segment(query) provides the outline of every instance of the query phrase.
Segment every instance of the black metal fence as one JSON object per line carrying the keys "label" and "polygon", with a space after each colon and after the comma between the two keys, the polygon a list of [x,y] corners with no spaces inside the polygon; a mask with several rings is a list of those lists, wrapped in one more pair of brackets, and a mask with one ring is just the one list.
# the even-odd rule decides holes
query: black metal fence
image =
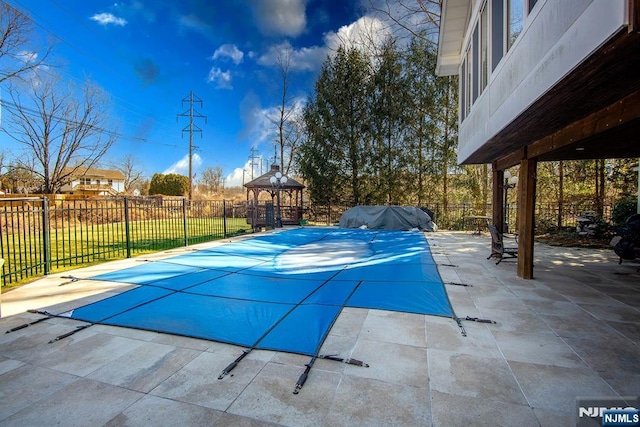
{"label": "black metal fence", "polygon": [[[468,220],[470,216],[492,216],[492,207],[489,203],[485,206],[476,204],[460,204],[444,206],[438,202],[424,206],[434,213],[433,218],[439,229],[444,230],[472,230],[475,224]],[[577,218],[586,212],[594,211],[595,207],[591,203],[573,204],[564,205],[561,209],[557,204],[545,203],[538,203],[536,207],[536,232],[541,233],[556,230],[560,227],[575,227],[577,223]],[[329,205],[305,207],[304,218],[311,223],[327,225],[338,223],[343,212],[353,205],[341,204]],[[508,203],[505,208],[505,220],[508,226],[508,230],[513,232],[517,226],[517,203]],[[612,205],[605,205],[603,219],[611,222]]]}
{"label": "black metal fence", "polygon": [[74,200],[52,200],[44,198],[32,198],[0,199],[0,258],[4,259],[2,270],[2,286],[10,286],[30,278],[76,266],[129,257],[134,255],[214,240],[251,230],[251,226],[246,222],[248,207],[246,202],[241,203],[225,201],[191,201],[181,198],[109,198]]}
{"label": "black metal fence", "polygon": [[[48,199],[43,197],[33,198],[0,199],[0,258],[4,259],[2,270],[2,286],[12,286],[34,277],[79,266],[209,241],[252,230],[251,215],[259,210],[249,202],[195,200],[191,201],[183,198],[131,198],[127,197],[71,200]],[[475,224],[468,221],[468,216],[491,215],[491,207],[473,204],[448,205],[445,209],[441,204],[435,203],[426,207],[433,212],[434,219],[440,230],[470,230]],[[536,232],[544,232],[557,228],[559,215],[564,226],[576,227],[576,218],[585,212],[593,209],[592,205],[565,205],[561,212],[556,204],[537,204],[536,209]],[[302,214],[303,223],[329,225],[337,224],[343,212],[352,206],[336,204],[321,206],[306,206]],[[506,209],[506,220],[510,231],[515,230],[517,213],[516,204],[507,204]],[[604,220],[610,220],[611,206],[606,206]]]}

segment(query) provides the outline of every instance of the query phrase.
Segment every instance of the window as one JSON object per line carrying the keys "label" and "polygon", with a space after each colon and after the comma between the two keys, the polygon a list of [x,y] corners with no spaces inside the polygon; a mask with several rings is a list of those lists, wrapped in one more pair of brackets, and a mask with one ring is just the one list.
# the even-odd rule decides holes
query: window
{"label": "window", "polygon": [[488,40],[489,36],[488,31],[488,17],[487,6],[485,3],[480,15],[480,44],[479,48],[480,56],[480,63],[479,78],[480,92],[482,92],[487,86],[489,70],[488,69]]}
{"label": "window", "polygon": [[[477,24],[473,32],[472,41],[472,48],[470,49],[472,58],[472,78],[474,77],[479,78],[479,58],[478,51],[479,53],[478,45],[479,39],[478,28]],[[475,102],[479,94],[479,86],[476,80],[472,86],[472,103]]]}
{"label": "window", "polygon": [[508,16],[508,25],[507,46],[507,50],[509,50],[515,42],[517,38],[521,32],[523,28],[524,18],[524,9],[523,4],[524,0],[507,0]]}
{"label": "window", "polygon": [[504,41],[503,37],[504,31],[504,0],[492,0],[491,5],[491,47],[492,71],[494,70],[504,55]]}
{"label": "window", "polygon": [[465,78],[467,74],[466,69],[466,61],[464,58],[461,66],[460,91],[460,122],[464,121],[466,117],[466,91],[467,83]]}
{"label": "window", "polygon": [[471,49],[469,48],[466,53],[467,72],[466,79],[467,83],[466,96],[466,112],[465,116],[468,116],[469,111],[472,104],[471,95],[472,89],[473,75],[471,63]]}

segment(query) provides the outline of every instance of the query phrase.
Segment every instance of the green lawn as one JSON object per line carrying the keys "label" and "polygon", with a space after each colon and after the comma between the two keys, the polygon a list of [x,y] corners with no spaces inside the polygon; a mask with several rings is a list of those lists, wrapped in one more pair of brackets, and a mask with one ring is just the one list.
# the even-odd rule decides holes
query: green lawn
{"label": "green lawn", "polygon": [[[111,260],[174,248],[185,245],[185,224],[182,219],[163,219],[161,220],[133,221],[128,224],[129,244],[127,250],[127,229],[125,223],[121,222],[52,229],[49,236],[50,272],[58,272]],[[16,233],[2,236],[1,242],[2,256],[5,260],[3,271],[3,287],[7,288],[23,284],[45,274],[44,237],[42,231],[33,233]],[[222,218],[188,218],[186,224],[187,244],[195,244],[224,238],[224,224]],[[226,218],[227,236],[245,232],[251,229],[245,218]]]}

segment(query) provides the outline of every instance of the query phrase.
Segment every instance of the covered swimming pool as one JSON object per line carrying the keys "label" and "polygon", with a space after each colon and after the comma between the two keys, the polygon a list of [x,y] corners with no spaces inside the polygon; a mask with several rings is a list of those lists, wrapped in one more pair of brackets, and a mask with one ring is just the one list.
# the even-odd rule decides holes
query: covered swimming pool
{"label": "covered swimming pool", "polygon": [[96,280],[122,282],[139,286],[115,296],[77,308],[61,315],[92,323],[128,327],[193,337],[238,345],[252,349],[265,349],[315,356],[344,306],[450,317],[455,316],[423,232],[391,231],[307,227],[286,230],[237,241],[157,261],[144,262],[137,266],[92,277]]}

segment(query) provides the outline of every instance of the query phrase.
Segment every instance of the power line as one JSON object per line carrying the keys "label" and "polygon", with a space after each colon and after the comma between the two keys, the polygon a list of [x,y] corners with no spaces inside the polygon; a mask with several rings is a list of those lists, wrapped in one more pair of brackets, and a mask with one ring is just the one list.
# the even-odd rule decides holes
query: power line
{"label": "power line", "polygon": [[[112,63],[106,63],[98,59],[92,55],[79,48],[34,18],[34,16],[45,23],[46,20],[24,4],[17,0],[11,0],[23,10],[27,11],[32,15],[27,17],[32,22],[47,33],[71,48],[78,53],[97,65],[102,69],[109,73],[115,78],[120,78],[120,74],[112,67]],[[109,51],[113,52],[122,58],[125,62],[131,60],[122,55],[121,51],[110,42],[74,15],[67,9],[60,5],[58,1],[54,0],[54,3],[63,11],[70,16],[83,27],[88,30],[109,47]],[[148,112],[143,110],[135,111],[129,107],[139,108],[140,107],[122,98],[110,94],[110,98],[119,101],[114,103],[127,112],[135,114],[145,119],[152,115]],[[83,83],[80,79],[68,73],[60,72],[65,76],[78,82]],[[58,77],[45,68],[39,67],[38,71],[43,72],[51,76]],[[1,2],[6,4],[22,13],[18,7],[12,5],[5,0],[0,0]],[[170,127],[165,123],[160,124],[168,130]]]}
{"label": "power line", "polygon": [[[82,125],[87,126],[100,133],[106,134],[113,137],[135,141],[176,147],[176,145],[153,142],[145,138],[130,136],[111,130],[101,127],[71,120],[67,118],[55,115],[49,115],[49,117],[60,121],[72,126],[80,126]],[[15,103],[0,99],[0,107],[6,108],[8,111],[19,112],[35,119],[41,118],[41,112],[35,109],[20,105]]]}
{"label": "power line", "polygon": [[192,199],[193,175],[192,165],[193,149],[194,149],[193,142],[193,134],[198,132],[202,135],[202,129],[194,124],[194,118],[204,118],[206,124],[208,118],[194,109],[194,103],[199,103],[202,108],[202,100],[191,92],[190,92],[188,97],[182,99],[182,105],[184,106],[185,102],[189,102],[189,108],[183,113],[177,115],[177,119],[180,117],[189,117],[189,122],[188,126],[182,129],[182,133],[187,132],[189,133],[189,200]]}

